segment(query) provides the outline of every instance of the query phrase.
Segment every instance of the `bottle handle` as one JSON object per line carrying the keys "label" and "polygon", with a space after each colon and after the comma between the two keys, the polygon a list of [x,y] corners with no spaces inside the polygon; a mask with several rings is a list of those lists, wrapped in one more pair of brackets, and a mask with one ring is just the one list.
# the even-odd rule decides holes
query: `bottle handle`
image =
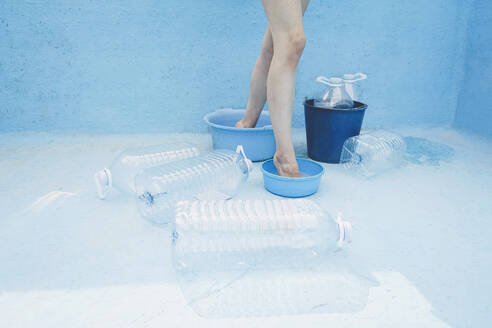
{"label": "bottle handle", "polygon": [[350,222],[344,221],[342,220],[342,216],[341,212],[338,212],[337,217],[335,220],[338,226],[339,232],[339,239],[337,243],[338,248],[339,247],[343,247],[345,243],[351,243],[352,226]]}
{"label": "bottle handle", "polygon": [[242,145],[238,145],[236,149],[236,153],[240,154],[245,162],[247,167],[248,172],[251,172],[253,168],[253,165],[251,160],[247,158],[246,153],[245,155],[244,149]]}
{"label": "bottle handle", "polygon": [[106,196],[112,186],[112,176],[110,171],[108,168],[104,168],[104,169],[99,171],[94,174],[94,180],[96,187],[97,192],[100,199],[105,199]]}

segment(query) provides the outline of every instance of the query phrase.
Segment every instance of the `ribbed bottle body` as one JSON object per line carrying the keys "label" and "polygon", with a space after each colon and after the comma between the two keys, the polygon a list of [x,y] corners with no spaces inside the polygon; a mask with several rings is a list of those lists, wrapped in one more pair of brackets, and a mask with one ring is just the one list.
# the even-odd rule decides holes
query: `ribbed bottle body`
{"label": "ribbed bottle body", "polygon": [[171,221],[174,215],[174,209],[177,202],[183,200],[215,198],[224,199],[233,197],[240,185],[248,179],[249,171],[246,161],[236,152],[228,150],[218,150],[205,153],[198,156],[148,169],[140,173],[135,179],[135,183],[138,200],[138,204],[141,214],[150,221],[157,224],[165,224]]}
{"label": "ribbed bottle body", "polygon": [[250,267],[265,267],[300,266],[322,254],[339,249],[340,234],[339,225],[324,211],[311,200],[285,199],[283,200],[238,200],[216,201],[187,201],[179,202],[176,208],[176,214],[173,232],[175,266],[179,270],[190,270],[207,271],[219,268],[232,270]]}

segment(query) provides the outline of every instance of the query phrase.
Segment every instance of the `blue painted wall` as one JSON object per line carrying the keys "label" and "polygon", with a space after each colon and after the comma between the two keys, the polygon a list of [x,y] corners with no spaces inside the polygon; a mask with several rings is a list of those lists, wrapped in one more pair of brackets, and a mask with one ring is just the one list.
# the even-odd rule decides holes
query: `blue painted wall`
{"label": "blue painted wall", "polygon": [[469,130],[480,134],[492,136],[492,120],[491,116],[492,106],[492,2],[489,0],[476,0],[470,17],[468,31],[468,41],[466,55],[466,64],[465,74],[462,87],[459,96],[458,107],[456,112],[455,123],[457,127]]}
{"label": "blue painted wall", "polygon": [[[250,73],[258,52],[266,20],[260,1],[217,0],[213,1],[185,0],[94,1],[56,0],[47,1],[1,0],[0,5],[0,130],[54,130],[127,132],[206,131],[201,119],[205,113],[221,107],[243,107],[247,100]],[[305,26],[308,42],[299,70],[294,126],[303,127],[302,99],[320,89],[314,80],[317,75],[330,75],[360,71],[368,73],[363,100],[370,105],[366,118],[366,126],[389,126],[415,124],[451,124],[454,118],[463,74],[468,14],[472,1],[457,0],[409,1],[379,0],[356,0],[336,1],[312,0],[305,17]]]}

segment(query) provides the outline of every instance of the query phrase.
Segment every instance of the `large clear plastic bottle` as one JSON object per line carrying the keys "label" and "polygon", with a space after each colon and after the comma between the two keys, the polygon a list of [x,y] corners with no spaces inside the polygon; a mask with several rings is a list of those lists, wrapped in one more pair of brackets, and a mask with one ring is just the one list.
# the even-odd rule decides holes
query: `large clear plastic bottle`
{"label": "large clear plastic bottle", "polygon": [[400,165],[403,159],[406,149],[406,144],[402,137],[390,132],[383,130],[375,130],[356,136],[347,139],[344,143],[342,150],[340,161],[346,169],[352,170],[365,177],[370,177],[378,174]]}
{"label": "large clear plastic bottle", "polygon": [[94,178],[98,194],[101,199],[104,199],[113,187],[118,190],[125,193],[135,193],[134,179],[137,174],[144,169],[187,158],[198,156],[200,152],[196,147],[190,144],[181,142],[177,142],[137,148],[131,148],[123,151],[116,156],[109,168],[105,168],[95,173]]}
{"label": "large clear plastic bottle", "polygon": [[341,219],[340,214],[335,220],[313,201],[302,199],[284,199],[280,200],[237,200],[215,201],[182,201],[177,204],[173,235],[173,249],[175,268],[180,271],[242,270],[252,268],[263,268],[302,267],[319,256],[339,249],[351,239],[351,224]]}
{"label": "large clear plastic bottle", "polygon": [[205,153],[198,156],[148,169],[141,172],[135,179],[135,184],[138,197],[137,201],[139,209],[144,218],[158,225],[169,223],[173,218],[176,203],[181,200],[202,199],[226,199],[234,196],[239,186],[247,180],[253,164],[245,155],[242,146],[238,146],[237,151],[225,150],[217,150]]}

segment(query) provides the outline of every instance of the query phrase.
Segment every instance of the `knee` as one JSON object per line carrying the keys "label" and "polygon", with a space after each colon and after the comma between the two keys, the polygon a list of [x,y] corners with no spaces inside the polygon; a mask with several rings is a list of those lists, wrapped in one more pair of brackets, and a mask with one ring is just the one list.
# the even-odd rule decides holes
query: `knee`
{"label": "knee", "polygon": [[295,32],[289,33],[287,40],[285,49],[286,53],[285,60],[286,58],[286,64],[290,66],[296,67],[300,59],[306,44],[306,39],[303,31],[298,31],[300,32]]}
{"label": "knee", "polygon": [[299,31],[297,32],[293,32],[289,34],[289,43],[294,53],[299,56],[301,55],[304,49],[306,43],[306,39],[305,35],[303,31]]}

